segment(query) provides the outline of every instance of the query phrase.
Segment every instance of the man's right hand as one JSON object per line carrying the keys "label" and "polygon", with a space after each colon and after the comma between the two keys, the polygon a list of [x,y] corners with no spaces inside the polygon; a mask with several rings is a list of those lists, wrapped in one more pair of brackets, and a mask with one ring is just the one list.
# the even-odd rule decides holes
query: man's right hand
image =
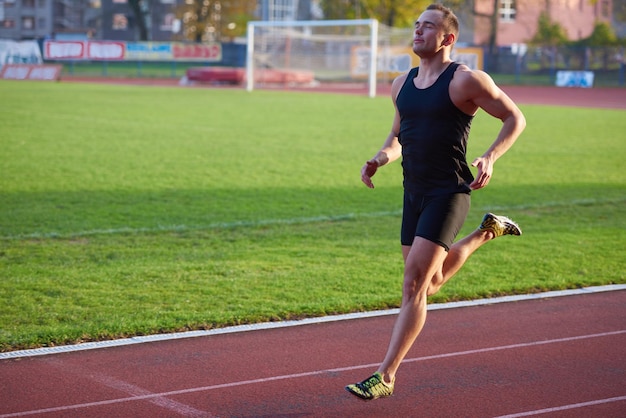
{"label": "man's right hand", "polygon": [[376,172],[379,166],[378,162],[374,159],[373,159],[366,162],[361,171],[361,179],[364,184],[369,188],[374,188],[374,184],[373,184],[371,179]]}

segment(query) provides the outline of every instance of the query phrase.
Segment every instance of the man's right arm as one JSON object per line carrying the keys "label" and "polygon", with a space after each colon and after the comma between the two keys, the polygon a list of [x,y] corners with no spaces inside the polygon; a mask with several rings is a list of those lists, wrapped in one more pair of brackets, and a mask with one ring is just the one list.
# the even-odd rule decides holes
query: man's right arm
{"label": "man's right arm", "polygon": [[408,75],[405,74],[398,77],[393,81],[391,95],[394,106],[395,112],[391,130],[381,148],[374,157],[366,162],[361,171],[361,178],[363,183],[370,188],[374,188],[371,178],[376,172],[378,168],[394,161],[401,156],[401,146],[398,140],[398,135],[400,128],[400,116],[397,108],[396,101],[397,96]]}

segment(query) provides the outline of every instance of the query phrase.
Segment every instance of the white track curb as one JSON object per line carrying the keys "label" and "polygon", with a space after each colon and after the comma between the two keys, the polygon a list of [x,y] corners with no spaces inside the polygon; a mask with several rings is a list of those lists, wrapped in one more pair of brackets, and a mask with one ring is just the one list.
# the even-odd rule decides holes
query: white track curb
{"label": "white track curb", "polygon": [[[83,343],[74,345],[41,348],[0,353],[0,360],[80,351],[152,342],[235,333],[240,332],[271,329],[347,320],[398,314],[399,308],[386,310],[328,316],[298,320],[242,325],[216,329],[132,337],[123,339]],[[568,290],[543,292],[544,293],[507,296],[475,300],[435,304],[428,305],[429,310],[436,310],[478,306],[520,301],[550,298],[565,296],[589,294],[612,291],[626,290],[626,284],[599,286]]]}

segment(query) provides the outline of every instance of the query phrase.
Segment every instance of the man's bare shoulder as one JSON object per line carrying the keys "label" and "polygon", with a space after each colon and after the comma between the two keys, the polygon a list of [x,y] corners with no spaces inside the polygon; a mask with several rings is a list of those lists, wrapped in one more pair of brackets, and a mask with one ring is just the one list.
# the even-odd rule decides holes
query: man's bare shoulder
{"label": "man's bare shoulder", "polygon": [[496,85],[491,76],[481,70],[471,69],[465,65],[461,65],[457,70],[451,84],[451,92],[459,102],[470,101],[482,97],[489,97],[494,98],[500,95],[501,90]]}
{"label": "man's bare shoulder", "polygon": [[405,83],[410,71],[401,74],[394,79],[392,83],[391,92],[391,97],[394,102],[396,98],[400,91],[400,90],[404,84]]}
{"label": "man's bare shoulder", "polygon": [[496,85],[491,77],[486,72],[479,70],[474,70],[465,65],[461,65],[457,68],[450,86],[450,96],[454,104],[465,113],[472,115],[476,113],[477,109],[485,103],[485,100],[494,100],[501,96],[501,91]]}
{"label": "man's bare shoulder", "polygon": [[455,81],[462,85],[464,87],[475,87],[488,86],[493,84],[492,78],[485,72],[481,70],[474,69],[469,68],[466,64],[461,64],[457,69],[454,76]]}
{"label": "man's bare shoulder", "polygon": [[393,81],[393,83],[404,83],[404,82],[407,78],[410,72],[410,70],[405,72],[404,72],[397,76]]}

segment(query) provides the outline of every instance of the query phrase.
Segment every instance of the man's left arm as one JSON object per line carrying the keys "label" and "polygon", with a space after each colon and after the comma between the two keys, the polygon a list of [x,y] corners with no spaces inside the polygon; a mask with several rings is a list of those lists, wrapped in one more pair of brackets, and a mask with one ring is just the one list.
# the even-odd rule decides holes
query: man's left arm
{"label": "man's left arm", "polygon": [[493,173],[493,166],[498,159],[511,148],[526,126],[526,121],[524,115],[514,102],[496,85],[490,76],[481,71],[473,71],[464,81],[469,84],[467,92],[471,95],[470,100],[478,107],[482,109],[492,116],[502,121],[502,126],[496,139],[485,153],[473,161],[471,165],[478,169],[475,180],[469,185],[473,189],[479,189],[485,187],[489,182]]}

